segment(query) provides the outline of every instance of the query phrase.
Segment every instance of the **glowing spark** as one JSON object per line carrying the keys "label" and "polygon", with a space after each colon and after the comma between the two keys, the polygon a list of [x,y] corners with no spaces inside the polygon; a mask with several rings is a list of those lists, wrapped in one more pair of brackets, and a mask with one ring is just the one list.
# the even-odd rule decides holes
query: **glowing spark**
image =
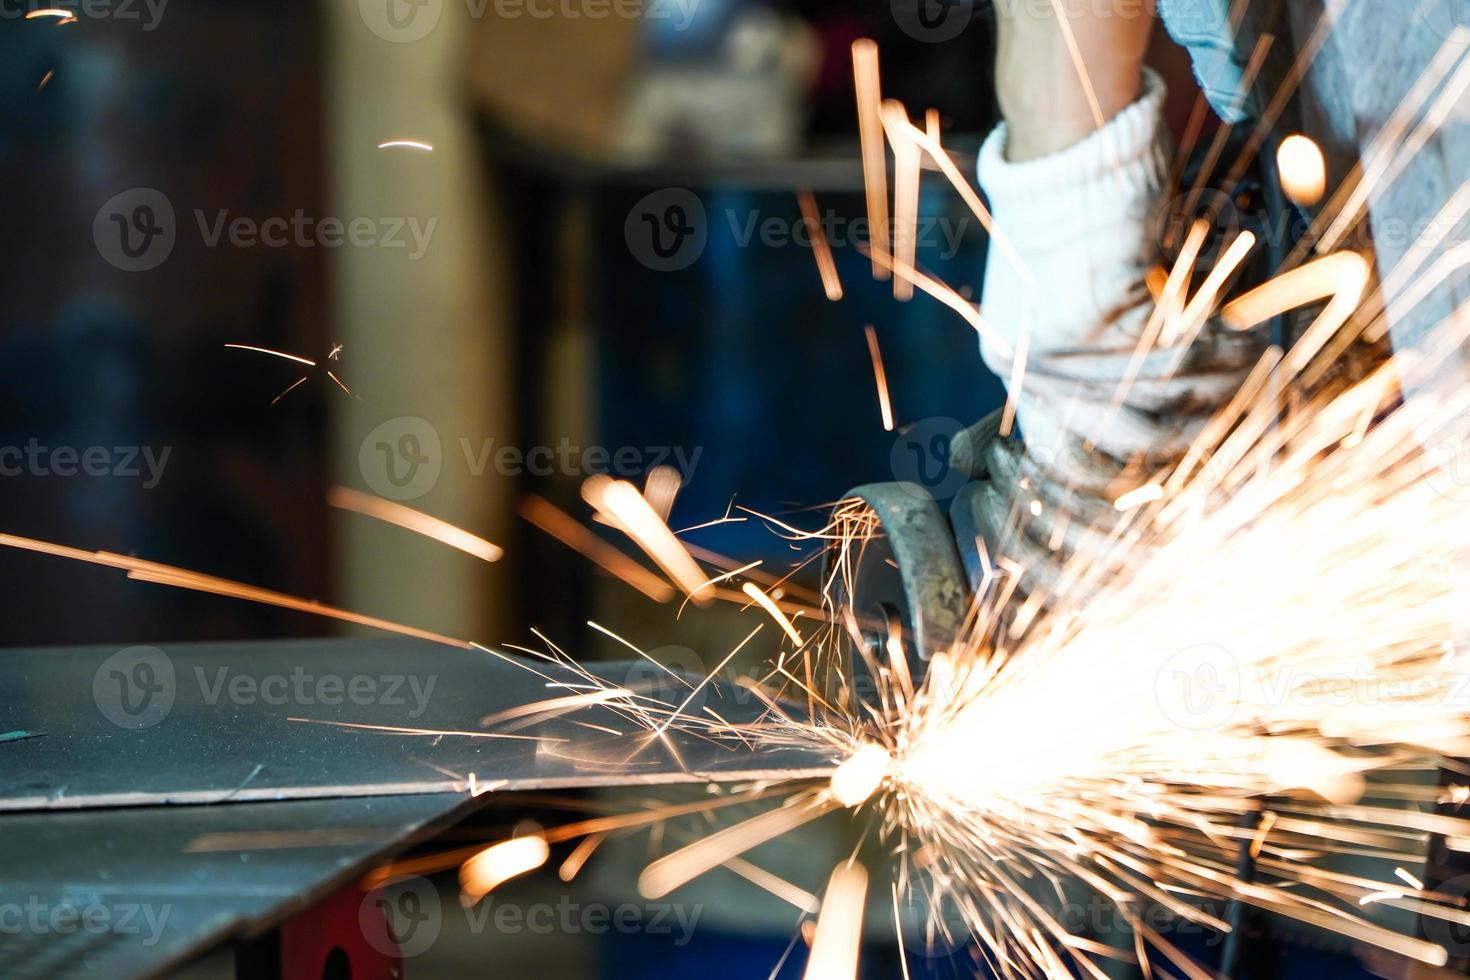
{"label": "glowing spark", "polygon": [[797,192],[798,203],[811,240],[815,259],[826,296],[833,302],[841,300],[844,294],[831,249],[822,226],[820,215],[813,194],[808,190],[802,189]]}
{"label": "glowing spark", "polygon": [[835,868],[829,880],[803,980],[855,980],[857,970],[868,876],[863,866],[854,862],[845,862]]}
{"label": "glowing spark", "polygon": [[549,857],[549,846],[542,835],[515,838],[492,845],[465,862],[460,871],[461,892],[468,903],[473,904],[507,881],[540,868]]}
{"label": "glowing spark", "polygon": [[855,40],[851,46],[868,219],[870,232],[869,238],[874,279],[888,279],[890,269],[880,260],[888,255],[889,224],[887,202],[887,167],[881,111],[882,100],[877,45],[869,38]]}
{"label": "glowing spark", "polygon": [[748,581],[742,585],[742,592],[768,613],[798,648],[803,645],[804,641],[801,635],[786,615],[767,594],[752,582]]}
{"label": "glowing spark", "polygon": [[50,82],[54,76],[54,70],[48,70],[43,77],[37,87],[36,91],[39,92],[43,90]]}
{"label": "glowing spark", "polygon": [[336,383],[346,394],[353,395],[351,391],[331,370],[327,370],[326,373],[329,379]]}
{"label": "glowing spark", "polygon": [[315,367],[317,362],[313,360],[297,355],[277,350],[244,344],[226,343],[224,347],[232,349],[238,349],[265,354],[289,360],[309,366]]}
{"label": "glowing spark", "polygon": [[892,759],[888,751],[879,745],[869,742],[860,746],[833,774],[830,785],[830,790],[835,800],[844,807],[851,808],[856,807],[867,801],[879,788],[891,769]]}
{"label": "glowing spark", "polygon": [[884,430],[891,432],[894,428],[894,421],[885,370],[874,327],[869,323],[864,329],[873,370]]}
{"label": "glowing spark", "polygon": [[330,489],[327,498],[329,505],[341,509],[352,511],[405,529],[432,539],[488,562],[498,561],[503,555],[503,550],[491,542],[447,522],[402,504],[339,486]]}
{"label": "glowing spark", "polygon": [[1364,895],[1359,901],[1358,905],[1363,906],[1382,901],[1389,900],[1389,901],[1402,899],[1404,896],[1401,892],[1386,890]]}
{"label": "glowing spark", "polygon": [[669,602],[676,593],[668,584],[646,568],[611,546],[568,515],[544,499],[533,495],[529,495],[520,501],[519,512],[526,520],[579,553],[610,574],[658,602]]}
{"label": "glowing spark", "polygon": [[472,647],[468,642],[412,627],[260,588],[163,564],[107,552],[92,552],[9,534],[0,534],[0,546],[35,552],[125,570],[128,578],[266,604],[393,632],[467,649]]}
{"label": "glowing spark", "polygon": [[977,307],[963,298],[952,288],[912,267],[872,249],[871,254],[875,260],[895,273],[911,280],[918,287],[958,313],[972,326],[985,342],[1004,358],[1009,359],[1015,356],[1012,348],[982,315]]}
{"label": "glowing spark", "polygon": [[1120,512],[1126,512],[1140,506],[1155,502],[1163,498],[1164,490],[1161,485],[1154,483],[1147,483],[1120,495],[1114,502],[1115,509]]}
{"label": "glowing spark", "polygon": [[682,486],[682,477],[678,470],[669,466],[657,466],[650,470],[646,477],[643,495],[660,519],[667,523],[678,493]]}
{"label": "glowing spark", "polygon": [[1402,880],[1409,884],[1413,889],[1421,891],[1425,888],[1422,881],[1410,873],[1402,867],[1396,867],[1394,873]]}
{"label": "glowing spark", "polygon": [[786,805],[713,833],[651,863],[641,874],[638,883],[640,894],[649,899],[658,899],[703,873],[760,844],[789,832],[839,807],[829,796]]}
{"label": "glowing spark", "polygon": [[1184,338],[1187,344],[1214,310],[1225,284],[1256,244],[1256,237],[1251,231],[1242,231],[1231,243],[1174,323],[1165,325],[1161,342],[1168,347]]}
{"label": "glowing spark", "polygon": [[27,12],[24,19],[29,20],[43,18],[55,18],[61,23],[76,22],[76,14],[72,11],[56,8],[44,8]]}
{"label": "glowing spark", "polygon": [[564,882],[571,882],[594,852],[607,837],[607,832],[599,832],[588,835],[582,840],[558,869],[558,877]]}
{"label": "glowing spark", "polygon": [[271,405],[274,405],[281,401],[284,397],[297,387],[304,383],[308,379],[306,375],[294,382],[281,392],[272,400]]}
{"label": "glowing spark", "polygon": [[1056,21],[1061,32],[1076,72],[1085,94],[1097,128],[1101,131],[1106,125],[1107,121],[1104,116],[1097,94],[1071,26],[1068,13],[1062,6],[1062,0],[1051,0]]}
{"label": "glowing spark", "polygon": [[[913,128],[902,105],[894,100],[884,100],[881,109],[884,128],[893,149],[895,162],[894,189],[893,246],[895,259],[910,266],[917,265],[918,211],[921,174],[921,155],[917,144],[905,137],[906,131]],[[896,276],[893,286],[895,300],[906,301],[913,297],[913,282]]]}
{"label": "glowing spark", "polygon": [[378,149],[399,148],[404,148],[427,152],[431,152],[435,149],[431,144],[421,141],[409,139],[400,139],[396,140],[391,140],[378,144]]}
{"label": "glowing spark", "polygon": [[1299,134],[1290,136],[1283,140],[1278,150],[1278,165],[1283,189],[1291,200],[1304,207],[1315,206],[1324,195],[1326,186],[1325,162],[1320,149],[1310,138]]}
{"label": "glowing spark", "polygon": [[648,554],[681,589],[698,604],[709,600],[693,595],[704,583],[705,576],[679,540],[649,504],[647,500],[632,484],[597,474],[585,481],[582,489],[583,497],[607,521],[624,532]]}

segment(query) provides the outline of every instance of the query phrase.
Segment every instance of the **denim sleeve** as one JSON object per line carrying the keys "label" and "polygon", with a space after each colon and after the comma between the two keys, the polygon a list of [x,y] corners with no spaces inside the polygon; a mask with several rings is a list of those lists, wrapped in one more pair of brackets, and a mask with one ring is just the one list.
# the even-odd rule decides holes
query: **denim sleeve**
{"label": "denim sleeve", "polygon": [[1241,25],[1232,25],[1230,21],[1231,0],[1158,0],[1159,14],[1173,38],[1190,52],[1196,77],[1215,111],[1225,122],[1236,123],[1247,117],[1259,115],[1260,107],[1245,84],[1245,69],[1259,36],[1253,28],[1253,12],[1248,4]]}

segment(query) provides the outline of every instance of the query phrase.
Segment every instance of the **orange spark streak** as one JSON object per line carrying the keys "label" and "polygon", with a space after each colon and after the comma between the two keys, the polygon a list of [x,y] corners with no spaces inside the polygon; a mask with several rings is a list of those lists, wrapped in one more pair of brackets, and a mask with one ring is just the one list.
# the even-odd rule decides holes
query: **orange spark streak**
{"label": "orange spark streak", "polygon": [[724,668],[761,630],[763,626],[758,626],[743,639],[698,685],[691,689],[690,693],[673,711],[670,715],[655,731],[654,735],[662,735],[677,719],[683,710],[712,679],[720,673]]}
{"label": "orange spark streak", "polygon": [[1120,512],[1126,512],[1140,506],[1160,500],[1164,494],[1163,487],[1156,483],[1146,483],[1119,496],[1114,502],[1115,509]]}
{"label": "orange spark streak", "polygon": [[534,495],[528,495],[521,500],[518,510],[522,517],[543,531],[579,553],[610,574],[657,602],[669,602],[676,592],[670,585],[646,568],[604,541],[545,499]]}
{"label": "orange spark streak", "polygon": [[1292,201],[1305,207],[1315,206],[1322,198],[1326,188],[1325,162],[1320,148],[1308,137],[1295,133],[1283,140],[1278,150],[1278,165],[1283,189]]}
{"label": "orange spark streak", "polygon": [[856,862],[845,861],[834,869],[828,883],[803,980],[852,980],[856,977],[868,878],[865,868]]}
{"label": "orange spark streak", "polygon": [[961,315],[981,337],[988,344],[1002,357],[1009,359],[1014,356],[1014,351],[989,322],[985,320],[975,305],[968,302],[951,287],[904,263],[899,262],[886,254],[871,249],[871,256],[894,273],[911,279],[915,285]]}
{"label": "orange spark streak", "polygon": [[797,197],[804,223],[807,227],[819,273],[827,298],[834,302],[842,299],[844,294],[833,256],[822,226],[820,215],[812,192],[806,189],[797,190]]}
{"label": "orange spark streak", "polygon": [[176,567],[107,552],[93,552],[9,534],[0,534],[0,547],[9,547],[124,570],[128,578],[266,604],[358,624],[467,649],[473,645],[465,641],[404,625],[245,584]]}
{"label": "orange spark streak", "polygon": [[272,400],[271,405],[275,405],[290,392],[307,380],[307,376],[303,376],[285,389]]}
{"label": "orange spark streak", "polygon": [[692,595],[704,584],[705,576],[683,545],[635,487],[631,483],[596,474],[584,482],[582,490],[584,499],[602,516],[638,544],[697,605],[709,601]]}
{"label": "orange spark streak", "polygon": [[841,806],[825,794],[805,801],[780,807],[711,834],[651,863],[640,875],[638,884],[640,893],[648,899],[658,899],[703,873],[764,842],[785,834]]}
{"label": "orange spark streak", "polygon": [[622,688],[611,688],[603,690],[594,691],[515,706],[480,718],[480,725],[489,727],[504,721],[544,715],[558,715],[566,712],[620,698],[631,698],[632,692]]}
{"label": "orange spark streak", "polygon": [[316,366],[316,361],[297,355],[277,350],[250,345],[232,343],[228,343],[223,346],[232,349],[237,349],[266,354],[300,363],[312,367]]}
{"label": "orange spark streak", "polygon": [[492,845],[465,862],[460,871],[460,883],[463,896],[473,904],[507,881],[535,870],[543,865],[549,856],[549,847],[544,837],[539,835],[519,837]]}
{"label": "orange spark streak", "polygon": [[1226,282],[1254,247],[1256,243],[1256,237],[1251,231],[1243,231],[1235,238],[1176,320],[1164,328],[1162,341],[1165,346],[1170,346],[1184,338],[1191,339],[1214,310]]}
{"label": "orange spark streak", "polygon": [[667,522],[677,495],[682,486],[682,477],[678,470],[669,466],[657,466],[650,470],[645,478],[644,495],[655,512],[663,521]]}
{"label": "orange spark streak", "polygon": [[607,837],[607,832],[591,833],[581,841],[559,868],[558,877],[564,882],[571,882],[580,871],[584,864]]}
{"label": "orange spark streak", "polygon": [[74,12],[58,8],[44,8],[27,12],[24,19],[29,20],[43,18],[53,18],[63,23],[74,22],[77,18]]}
{"label": "orange spark streak", "polygon": [[[921,155],[917,144],[905,137],[905,132],[913,128],[902,105],[894,100],[885,100],[881,106],[883,126],[894,152],[894,198],[893,245],[895,258],[912,266],[917,264],[918,211],[921,177],[920,167]],[[906,301],[913,297],[913,282],[896,276],[893,284],[895,300]]]}
{"label": "orange spark streak", "polygon": [[321,719],[313,719],[301,717],[287,717],[289,722],[376,732],[388,734],[442,737],[449,736],[530,741],[548,744],[557,744],[566,739],[544,738],[540,736],[522,735],[507,733],[494,733],[465,730],[417,728],[413,727],[362,723],[353,723]]}
{"label": "orange spark streak", "polygon": [[742,585],[742,592],[769,614],[798,648],[803,645],[804,640],[791,621],[772,599],[753,582],[747,581]]}
{"label": "orange spark streak", "polygon": [[432,152],[434,148],[431,144],[422,141],[409,139],[398,139],[396,140],[391,140],[378,144],[378,149],[399,148],[404,148],[417,150],[425,152]]}
{"label": "orange spark streak", "polygon": [[870,39],[862,38],[853,42],[851,47],[868,218],[874,279],[887,279],[890,271],[879,259],[888,255],[887,166],[880,106],[882,101],[877,44]]}
{"label": "orange spark streak", "polygon": [[1070,23],[1067,12],[1063,7],[1061,0],[1051,0],[1056,20],[1061,32],[1078,77],[1082,85],[1097,128],[1101,131],[1106,125],[1106,120],[1103,114],[1097,94]]}
{"label": "orange spark streak", "polygon": [[405,529],[435,540],[488,562],[498,561],[503,555],[503,549],[480,537],[447,522],[397,502],[391,501],[344,487],[338,486],[330,489],[327,496],[328,504],[337,508],[355,512]]}
{"label": "orange spark streak", "polygon": [[872,365],[884,430],[890,432],[894,430],[894,421],[885,369],[874,327],[868,323],[864,328]]}

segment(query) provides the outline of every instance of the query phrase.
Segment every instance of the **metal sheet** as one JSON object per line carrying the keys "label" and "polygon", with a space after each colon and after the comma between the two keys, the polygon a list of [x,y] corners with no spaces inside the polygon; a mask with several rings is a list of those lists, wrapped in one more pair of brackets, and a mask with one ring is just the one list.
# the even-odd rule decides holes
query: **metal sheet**
{"label": "metal sheet", "polygon": [[[535,672],[486,653],[397,638],[176,645],[167,647],[30,649],[0,651],[0,728],[44,732],[44,736],[0,744],[0,810],[461,792],[471,772],[484,787],[515,790],[806,776],[830,772],[830,760],[821,751],[764,750],[672,731],[666,740],[649,740],[634,721],[605,706],[586,707],[564,718],[519,731],[515,739],[380,733],[291,720],[397,726],[432,731],[483,732],[482,717],[569,693],[560,683],[579,683],[572,671],[535,662]],[[691,693],[690,686],[647,662],[596,665],[599,676],[674,704]],[[695,695],[686,712],[712,711],[732,722],[756,719],[763,706],[742,687],[711,684]]]}
{"label": "metal sheet", "polygon": [[[427,834],[471,802],[464,797],[420,795],[333,800],[314,800],[218,807],[150,808],[15,814],[0,816],[0,971],[9,979],[90,977],[119,978],[158,974],[223,942],[252,936],[305,908],[368,869],[376,859]],[[206,835],[277,832],[328,831],[335,844],[317,838],[308,846],[189,852],[189,843]]]}

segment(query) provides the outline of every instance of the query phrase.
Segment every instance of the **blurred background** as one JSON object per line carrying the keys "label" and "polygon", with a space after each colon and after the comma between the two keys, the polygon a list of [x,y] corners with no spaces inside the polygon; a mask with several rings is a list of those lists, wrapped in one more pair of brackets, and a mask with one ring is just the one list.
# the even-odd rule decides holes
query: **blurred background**
{"label": "blurred background", "polygon": [[[861,36],[880,42],[884,90],[918,115],[932,109],[963,172],[993,120],[991,23],[978,5],[896,0],[894,6],[728,0],[96,0],[59,4],[9,0],[0,11],[0,185],[5,188],[0,328],[0,531],[85,549],[127,553],[486,643],[525,641],[533,625],[584,660],[627,655],[585,624],[593,618],[687,669],[711,668],[750,627],[738,606],[682,616],[625,585],[521,516],[529,500],[545,500],[621,548],[627,544],[590,522],[578,489],[595,472],[642,482],[654,466],[674,467],[682,480],[669,523],[685,529],[751,508],[808,527],[849,487],[943,464],[911,454],[998,406],[1003,396],[962,320],[925,295],[900,303],[861,250],[867,236],[849,46]],[[210,595],[132,582],[108,569],[4,550],[0,611],[5,645],[124,644],[344,633],[336,622]],[[411,964],[411,976],[461,975],[494,961],[497,976],[665,976],[674,965],[712,977],[765,975],[783,959],[797,917],[728,874],[684,906],[706,910],[691,944],[643,930],[633,937],[453,934]],[[921,266],[976,299],[987,246],[982,228],[939,174],[924,173],[917,254]],[[334,486],[397,500],[484,536],[506,552],[491,564],[327,503]],[[692,530],[685,540],[735,561],[782,569],[806,556],[759,519]],[[831,250],[842,298],[825,290],[798,197],[808,194]],[[832,865],[825,853],[767,857],[814,890]],[[884,429],[865,327],[881,348],[896,427]],[[579,889],[632,892],[613,857]],[[568,887],[534,879],[523,903]],[[869,955],[897,970],[880,942]],[[773,652],[751,644],[748,665]]]}

